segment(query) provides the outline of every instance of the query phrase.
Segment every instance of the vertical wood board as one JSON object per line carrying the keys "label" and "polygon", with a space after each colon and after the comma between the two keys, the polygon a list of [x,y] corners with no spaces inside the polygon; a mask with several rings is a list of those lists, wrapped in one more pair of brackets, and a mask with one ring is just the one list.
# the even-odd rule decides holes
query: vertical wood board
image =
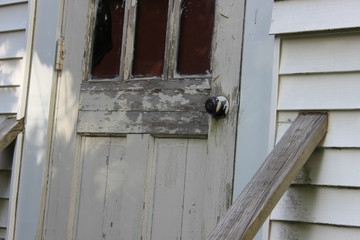
{"label": "vertical wood board", "polygon": [[183,207],[184,195],[185,175],[187,160],[186,152],[188,145],[188,139],[155,139],[155,148],[156,172],[154,191],[154,204],[153,208],[152,231],[151,239],[181,239]]}
{"label": "vertical wood board", "polygon": [[311,224],[301,223],[296,223],[277,221],[272,221],[270,235],[269,239],[284,240],[320,240],[339,239],[354,240],[358,240],[360,235],[360,228],[334,226],[330,225]]}
{"label": "vertical wood board", "polygon": [[273,34],[278,34],[313,31],[349,28],[360,27],[360,21],[358,18],[358,10],[360,7],[360,3],[356,0],[336,1],[338,0],[293,0],[291,1],[275,1],[273,11],[272,21],[270,31]]}
{"label": "vertical wood board", "polygon": [[28,16],[27,7],[28,6],[27,2],[11,5],[5,6],[1,6],[1,1],[0,4],[0,32],[18,30],[25,30],[27,25]]}
{"label": "vertical wood board", "polygon": [[207,236],[203,228],[204,220],[203,215],[206,210],[204,207],[204,201],[205,203],[204,195],[207,181],[206,176],[206,167],[208,163],[207,150],[207,140],[201,139],[189,139],[187,150],[187,157],[186,172],[185,187],[183,208],[182,235],[181,233],[182,239],[205,239]]}
{"label": "vertical wood board", "polygon": [[313,110],[356,109],[360,109],[360,73],[333,73],[334,74],[286,75],[280,77],[279,91],[278,110]]}
{"label": "vertical wood board", "polygon": [[282,39],[280,70],[280,74],[308,73],[325,72],[333,72],[356,71],[360,71],[360,34],[346,34],[342,35],[332,35],[311,37],[295,38],[288,38]]}
{"label": "vertical wood board", "polygon": [[278,220],[304,222],[340,225],[345,226],[360,226],[360,205],[355,203],[360,202],[360,190],[358,189],[337,188],[327,187],[298,186],[296,187],[290,187],[280,201],[270,216],[272,220]]}

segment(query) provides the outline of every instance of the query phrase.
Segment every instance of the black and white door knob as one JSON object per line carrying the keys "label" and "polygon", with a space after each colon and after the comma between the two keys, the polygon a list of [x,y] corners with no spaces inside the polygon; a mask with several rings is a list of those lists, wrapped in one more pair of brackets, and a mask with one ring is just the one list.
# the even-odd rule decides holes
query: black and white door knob
{"label": "black and white door knob", "polygon": [[223,96],[219,96],[217,97],[209,97],[205,103],[205,108],[207,112],[217,119],[223,118],[228,114],[229,110],[229,101]]}

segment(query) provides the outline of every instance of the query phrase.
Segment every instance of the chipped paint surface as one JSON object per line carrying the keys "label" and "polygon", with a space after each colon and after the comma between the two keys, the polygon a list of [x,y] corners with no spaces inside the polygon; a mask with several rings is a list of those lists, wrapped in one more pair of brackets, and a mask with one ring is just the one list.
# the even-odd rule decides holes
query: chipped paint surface
{"label": "chipped paint surface", "polygon": [[85,134],[89,133],[141,133],[164,134],[185,134],[206,135],[208,128],[208,116],[204,110],[204,104],[210,93],[210,85],[208,79],[191,79],[193,80],[181,79],[183,80],[158,81],[154,80],[119,82],[101,82],[83,83],[80,98],[80,111],[78,125],[78,131]]}

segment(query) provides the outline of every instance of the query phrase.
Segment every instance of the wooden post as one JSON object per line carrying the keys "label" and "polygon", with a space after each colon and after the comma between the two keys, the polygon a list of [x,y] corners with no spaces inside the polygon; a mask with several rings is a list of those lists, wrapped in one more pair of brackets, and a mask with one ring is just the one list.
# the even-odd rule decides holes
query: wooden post
{"label": "wooden post", "polygon": [[19,133],[23,131],[24,127],[24,119],[16,120],[16,118],[14,117],[8,117],[1,123],[0,124],[0,152],[1,152],[16,138]]}
{"label": "wooden post", "polygon": [[253,238],[261,227],[264,222],[292,182],[301,168],[305,163],[325,135],[327,130],[327,113],[300,113],[259,169],[240,195],[229,209],[223,218],[208,238],[208,240],[249,240]]}

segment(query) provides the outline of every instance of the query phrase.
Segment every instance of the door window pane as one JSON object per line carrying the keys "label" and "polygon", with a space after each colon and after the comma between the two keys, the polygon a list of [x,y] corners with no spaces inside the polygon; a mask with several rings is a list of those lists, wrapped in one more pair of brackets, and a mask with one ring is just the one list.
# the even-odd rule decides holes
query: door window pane
{"label": "door window pane", "polygon": [[94,34],[94,39],[92,59],[92,66],[91,73],[93,78],[112,78],[119,75],[121,53],[122,39],[124,16],[124,10],[125,0],[100,0],[98,7],[96,18],[96,22]]}
{"label": "door window pane", "polygon": [[167,20],[168,12],[168,0],[139,0],[138,3],[136,27],[135,34],[134,55],[132,75],[136,77],[151,76],[161,76],[163,72],[166,35]]}
{"label": "door window pane", "polygon": [[181,12],[180,34],[178,55],[177,72],[184,75],[199,74],[205,74],[210,72],[211,46],[214,23],[215,0],[183,0]]}

